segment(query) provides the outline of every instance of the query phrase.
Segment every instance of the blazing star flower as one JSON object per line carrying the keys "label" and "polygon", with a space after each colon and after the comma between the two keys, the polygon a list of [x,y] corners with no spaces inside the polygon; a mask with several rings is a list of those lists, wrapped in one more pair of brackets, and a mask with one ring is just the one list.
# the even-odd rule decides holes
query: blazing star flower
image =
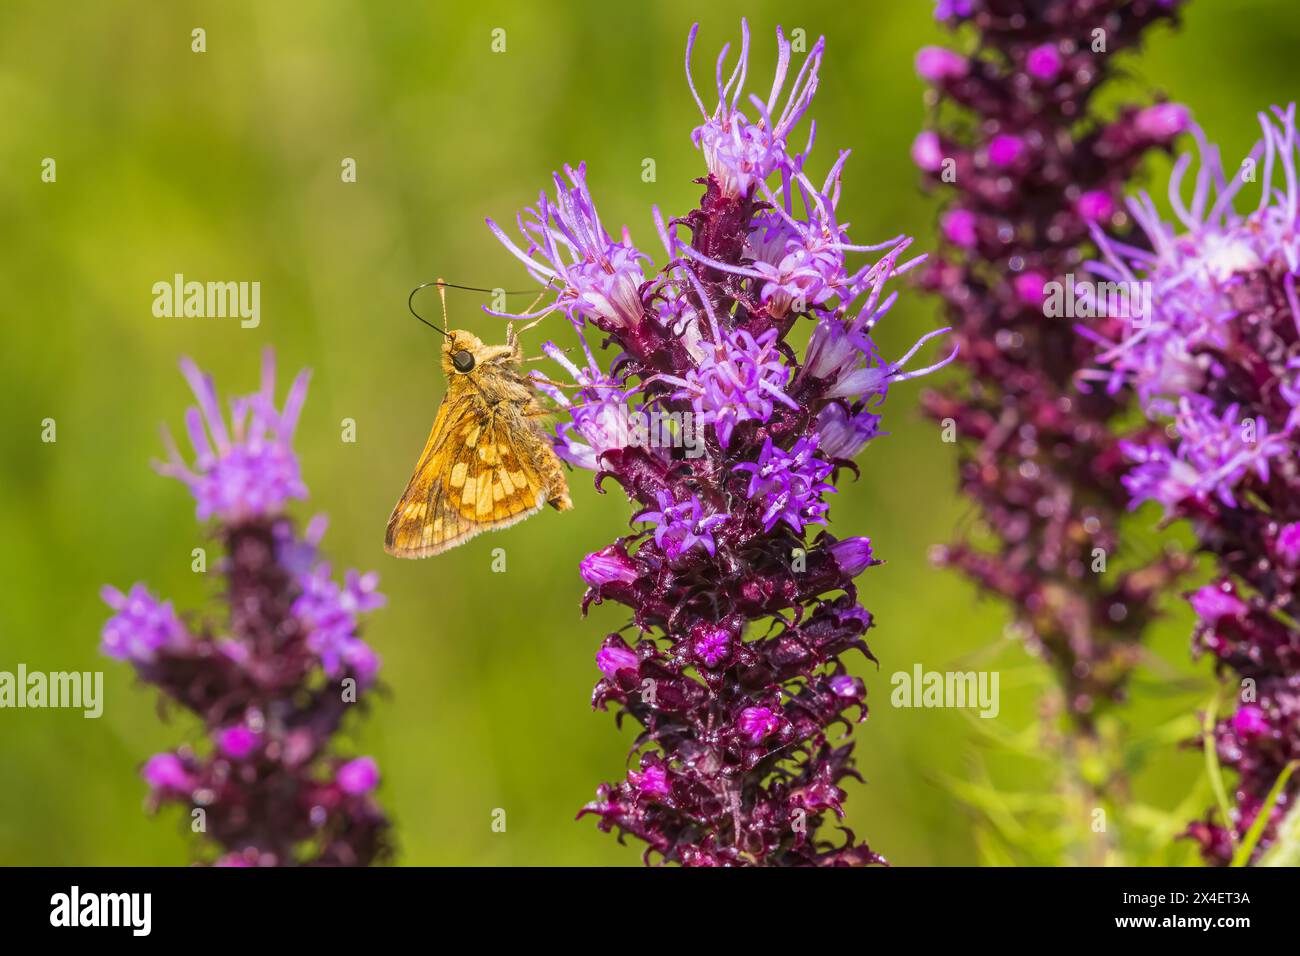
{"label": "blazing star flower", "polygon": [[586,181],[586,168],[584,163],[576,169],[565,167],[565,178],[555,173],[556,199],[552,203],[543,192],[536,207],[517,218],[518,227],[527,242],[527,249],[520,249],[491,218],[486,223],[501,242],[524,263],[533,277],[564,289],[561,302],[572,319],[587,319],[612,327],[636,325],[641,320],[639,289],[644,280],[641,262],[646,258],[634,248],[626,231],[621,241],[613,241],[597,215]]}
{"label": "blazing star flower", "polygon": [[156,793],[171,792],[178,794],[186,794],[193,789],[196,781],[183,761],[177,755],[170,753],[160,753],[149,758],[142,768],[141,775]]}
{"label": "blazing star flower", "polygon": [[841,403],[832,403],[824,407],[817,417],[814,431],[819,449],[831,460],[852,460],[865,447],[868,442],[879,434],[880,415],[865,411],[853,414]]}
{"label": "blazing star flower", "polygon": [[543,345],[543,351],[567,370],[581,387],[572,401],[563,391],[542,378],[537,378],[537,387],[569,412],[571,420],[560,424],[553,445],[558,456],[572,465],[594,471],[599,471],[602,456],[609,451],[621,449],[629,439],[630,408],[627,393],[618,389],[613,380],[597,367],[585,337],[580,335],[581,344],[587,358],[586,367],[578,367],[551,341]]}
{"label": "blazing star flower", "polygon": [[[940,22],[975,34],[961,40],[970,57],[929,51],[917,63],[934,100],[943,100],[963,114],[934,110],[951,119],[919,136],[912,154],[928,185],[952,191],[939,220],[944,252],[926,266],[921,283],[942,298],[968,375],[923,399],[928,414],[958,435],[961,490],[975,502],[992,539],[989,547],[964,540],[936,550],[939,563],[955,567],[988,591],[1009,601],[1017,629],[1058,680],[1073,734],[1091,736],[1098,713],[1120,700],[1138,659],[1134,652],[1165,585],[1186,563],[1180,555],[1165,555],[1129,573],[1100,575],[1090,572],[1093,548],[1113,553],[1128,500],[1118,423],[1125,412],[1126,388],[1080,394],[1080,380],[1095,364],[1095,348],[1072,331],[1070,321],[1047,313],[1047,285],[1078,271],[1093,254],[1091,227],[1110,223],[1127,181],[1149,150],[1166,148],[1185,126],[1186,109],[1166,103],[1147,110],[1125,106],[1109,121],[1096,113],[1097,93],[1151,26],[1169,17],[1176,4],[1152,0],[943,0],[935,10]],[[1141,479],[1151,496],[1175,496],[1189,465],[1153,456]],[[1099,57],[1078,40],[1080,23],[1107,23],[1107,54]]]}
{"label": "blazing star flower", "polygon": [[924,131],[915,138],[910,153],[912,160],[918,168],[927,172],[935,172],[942,168],[944,157],[942,142],[937,135],[929,131]]}
{"label": "blazing star flower", "polygon": [[630,771],[628,775],[629,783],[644,795],[661,798],[671,795],[671,781],[667,770],[661,763],[645,761],[641,772]]}
{"label": "blazing star flower", "polygon": [[[1288,453],[1285,436],[1268,434],[1266,421],[1243,422],[1240,406],[1235,403],[1218,412],[1205,396],[1191,395],[1177,399],[1178,411],[1174,421],[1180,440],[1173,458],[1160,446],[1124,445],[1132,459],[1141,463],[1143,469],[1124,481],[1134,496],[1133,506],[1149,497],[1162,501],[1168,510],[1175,509],[1185,497],[1213,495],[1230,508],[1238,505],[1233,490],[1252,474],[1267,483],[1269,474],[1268,459]],[[1243,425],[1248,426],[1251,438],[1243,439]]]}
{"label": "blazing star flower", "polygon": [[[838,223],[835,211],[841,191],[842,169],[851,152],[843,150],[818,191],[802,171],[783,170],[779,196],[761,181],[755,186],[769,206],[753,215],[745,248],[747,264],[740,265],[711,257],[693,246],[681,245],[680,251],[697,262],[723,272],[757,280],[758,301],[773,320],[782,320],[793,310],[803,314],[836,298],[845,303],[852,300],[865,277],[877,277],[879,266],[868,266],[852,276],[846,271],[845,256],[850,253],[874,252],[892,247],[890,264],[911,241],[901,236],[877,244],[861,245],[850,243],[846,230],[848,225]],[[795,218],[794,196],[799,195],[806,219]],[[922,260],[918,259],[898,269],[896,275]]]}
{"label": "blazing star flower", "polygon": [[834,486],[824,480],[835,470],[831,463],[816,457],[817,446],[815,438],[799,438],[788,452],[773,445],[769,437],[765,442],[756,462],[743,462],[734,466],[735,471],[748,473],[751,477],[745,492],[747,498],[760,500],[767,504],[762,516],[764,531],[770,531],[781,519],[797,532],[802,531],[805,524],[824,523],[828,506],[822,499],[823,494],[836,491]]}
{"label": "blazing star flower", "polygon": [[104,602],[117,612],[103,628],[101,652],[112,658],[148,664],[154,661],[159,650],[182,645],[187,637],[187,633],[174,612],[171,602],[160,602],[150,594],[144,584],[135,584],[126,595],[111,586],[105,586],[100,593]]}
{"label": "blazing star flower", "polygon": [[1209,624],[1215,624],[1224,617],[1241,617],[1249,608],[1229,591],[1220,586],[1208,585],[1191,594],[1189,601],[1200,619]]}
{"label": "blazing star flower", "polygon": [[163,434],[169,461],[154,465],[160,473],[186,482],[196,499],[198,520],[216,517],[224,521],[236,521],[279,512],[290,499],[307,497],[291,443],[305,395],[309,375],[303,371],[293,383],[281,411],[274,404],[274,357],[267,350],[262,369],[262,386],[258,393],[231,402],[231,420],[227,425],[210,378],[202,374],[189,358],[182,361],[181,369],[199,404],[186,410],[185,425],[196,454],[195,464],[187,465],[169,432],[164,427]]}
{"label": "blazing star flower", "polygon": [[675,502],[670,492],[664,491],[657,494],[658,511],[642,511],[634,520],[654,524],[654,541],[670,559],[675,559],[698,545],[711,555],[716,554],[716,545],[712,529],[726,522],[728,515],[718,513],[705,515],[700,501],[694,495],[681,502]]}
{"label": "blazing star flower", "polygon": [[323,671],[330,677],[339,677],[347,668],[347,664],[365,663],[356,676],[367,685],[373,676],[367,651],[356,635],[359,615],[383,606],[385,598],[376,591],[377,575],[372,572],[362,576],[356,571],[348,571],[342,588],[330,578],[330,564],[323,562],[297,580],[300,592],[290,609],[307,633],[307,646],[319,657]]}
{"label": "blazing star flower", "polygon": [[280,413],[273,408],[274,361],[267,350],[259,393],[232,401],[231,427],[222,420],[213,383],[186,359],[181,367],[200,403],[186,417],[198,457],[194,465],[184,465],[171,442],[171,461],[158,470],[184,481],[196,498],[200,517],[214,515],[225,555],[221,563],[228,620],[191,628],[139,583],[125,593],[106,586],[101,595],[114,614],[103,627],[101,651],[131,663],[140,678],[203,720],[212,743],[203,758],[187,747],[150,757],[141,770],[155,807],[163,803],[202,804],[217,865],[367,865],[389,854],[389,822],[371,796],[379,774],[370,758],[343,764],[332,783],[321,783],[336,762],[330,746],[352,700],[373,684],[380,660],[359,637],[360,616],[384,604],[374,575],[349,572],[340,586],[317,551],[326,523],[318,516],[301,535],[282,509],[289,499],[305,495],[290,439],[305,397],[307,375],[299,374]]}
{"label": "blazing star flower", "polygon": [[343,792],[353,796],[361,796],[374,790],[379,782],[379,770],[376,762],[371,757],[361,757],[347,762],[338,768],[335,779],[339,787]]}
{"label": "blazing star flower", "polygon": [[1046,82],[1053,81],[1059,76],[1063,66],[1063,59],[1059,45],[1055,43],[1045,43],[1031,49],[1026,58],[1026,70],[1037,79]]}
{"label": "blazing star flower", "polygon": [[1284,565],[1294,568],[1300,565],[1300,522],[1292,522],[1281,527],[1276,535],[1275,550]]}
{"label": "blazing star flower", "polygon": [[595,588],[616,582],[631,583],[637,579],[638,569],[636,564],[614,545],[588,556],[580,563],[580,574],[589,586]]}
{"label": "blazing star flower", "polygon": [[915,64],[918,75],[930,82],[938,82],[965,77],[969,71],[969,63],[967,59],[948,49],[934,46],[927,46],[918,51]]}
{"label": "blazing star flower", "polygon": [[596,656],[597,668],[610,680],[616,680],[619,672],[623,670],[635,671],[639,665],[639,659],[636,653],[627,647],[619,637],[615,636],[612,643],[608,643],[600,649]]}
{"label": "blazing star flower", "polygon": [[[1300,448],[1300,403],[1294,354],[1300,339],[1300,300],[1295,289],[1300,267],[1300,145],[1294,105],[1258,116],[1264,136],[1241,167],[1229,170],[1199,130],[1193,130],[1201,160],[1191,204],[1184,203],[1182,181],[1193,160],[1189,153],[1178,160],[1170,184],[1170,200],[1178,223],[1164,223],[1147,196],[1130,201],[1130,211],[1149,239],[1149,250],[1097,233],[1105,261],[1097,267],[1108,279],[1149,283],[1155,290],[1152,313],[1112,324],[1109,335],[1092,333],[1088,340],[1104,342],[1099,375],[1112,388],[1132,385],[1154,425],[1170,425],[1124,447],[1134,468],[1126,483],[1136,503],[1150,497],[1161,501],[1170,517],[1188,519],[1201,549],[1218,561],[1218,580],[1188,596],[1197,617],[1193,649],[1213,655],[1221,672],[1235,672],[1243,690],[1235,712],[1218,721],[1211,734],[1221,765],[1238,773],[1230,820],[1215,820],[1213,813],[1188,828],[1208,862],[1224,864],[1261,813],[1268,813],[1256,854],[1274,842],[1277,824],[1300,793],[1293,779],[1270,806],[1266,799],[1288,763],[1300,756],[1300,629],[1296,629],[1300,549],[1300,477],[1294,466]],[[1255,209],[1243,214],[1234,209],[1236,197],[1262,159],[1262,191]],[[1187,117],[1173,112],[1147,121],[1162,128],[1184,125]]]}
{"label": "blazing star flower", "polygon": [[698,26],[693,27],[688,38],[686,52],[687,81],[705,122],[693,131],[692,140],[703,152],[707,169],[723,196],[733,200],[747,197],[756,184],[762,182],[779,169],[795,165],[788,151],[787,138],[809,107],[818,84],[818,74],[824,50],[824,39],[819,39],[808,55],[795,78],[779,114],[777,109],[784,91],[791,57],[791,47],[781,30],[777,29],[778,63],[769,95],[765,102],[752,94],[748,100],[760,119],[753,123],[739,107],[748,69],[749,27],[743,23],[740,53],[735,67],[725,85],[721,79],[730,45],[724,46],[717,60],[716,77],[717,104],[712,114],[707,111],[691,77],[690,62]]}
{"label": "blazing star flower", "polygon": [[663,376],[664,380],[680,386],[673,398],[690,400],[698,425],[712,425],[719,443],[726,449],[737,424],[749,420],[765,423],[772,417],[776,401],[793,409],[799,407],[784,391],[791,373],[776,347],[778,331],[772,327],[757,338],[742,328],[724,334],[719,342],[711,348],[706,346],[701,361],[689,369],[684,377]]}
{"label": "blazing star flower", "polygon": [[864,537],[853,537],[837,542],[829,547],[829,551],[843,572],[850,577],[855,577],[867,568],[875,563],[870,540]]}
{"label": "blazing star flower", "polygon": [[[595,707],[615,709],[644,728],[624,778],[601,786],[583,814],[644,842],[647,855],[687,865],[859,865],[882,861],[865,843],[818,833],[830,816],[842,816],[843,780],[854,776],[851,747],[830,726],[866,717],[865,685],[847,673],[843,656],[853,649],[870,655],[863,638],[873,619],[857,602],[853,578],[875,563],[867,538],[808,537],[809,524],[825,524],[837,473],[880,431],[878,407],[892,385],[922,372],[902,372],[902,364],[883,361],[871,339],[872,327],[894,304],[884,285],[922,260],[897,261],[910,240],[898,236],[878,245],[855,245],[836,215],[844,152],[818,187],[805,174],[809,151],[793,152],[787,137],[809,106],[824,48],[819,39],[785,95],[793,57],[779,30],[777,74],[766,102],[750,96],[753,113],[743,113],[749,34],[744,24],[739,62],[724,82],[725,49],[717,64],[718,105],[694,134],[709,173],[700,206],[678,220],[652,215],[669,259],[622,311],[638,322],[611,321],[607,312],[569,312],[605,333],[617,354],[602,373],[591,356],[582,368],[551,352],[581,388],[573,404],[552,393],[573,419],[554,438],[561,453],[623,487],[643,528],[590,554],[579,566],[590,602],[614,601],[630,607],[639,636],[632,647],[620,632],[607,635],[596,654]],[[623,408],[668,413],[706,437],[699,448],[647,446],[617,440],[603,403],[621,415]],[[816,323],[812,344],[801,362],[786,336],[803,319]],[[565,308],[584,295],[579,274],[557,290]],[[849,258],[885,249],[882,259],[853,267]],[[561,230],[554,213],[533,232]],[[584,195],[584,216],[598,222],[589,196]]]}
{"label": "blazing star flower", "polygon": [[217,743],[218,747],[223,754],[235,760],[243,760],[254,752],[259,742],[259,735],[253,730],[245,726],[237,726],[221,731],[218,736]]}

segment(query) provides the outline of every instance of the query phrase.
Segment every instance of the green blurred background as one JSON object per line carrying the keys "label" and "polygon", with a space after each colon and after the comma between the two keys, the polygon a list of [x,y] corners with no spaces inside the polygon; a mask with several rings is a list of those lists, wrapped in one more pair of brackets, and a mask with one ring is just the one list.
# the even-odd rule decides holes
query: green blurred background
{"label": "green blurred background", "polygon": [[[604,220],[655,250],[650,204],[676,215],[695,204],[702,164],[688,137],[698,117],[683,78],[682,49],[697,3],[403,4],[369,0],[65,3],[7,0],[0,9],[0,218],[3,301],[0,670],[105,670],[106,708],[98,722],[68,711],[0,711],[0,863],[179,864],[189,860],[188,825],[175,810],[149,819],[137,767],[149,754],[195,736],[184,714],[160,723],[152,690],[136,684],[127,666],[99,658],[100,584],[143,581],[181,607],[219,612],[214,580],[190,572],[191,548],[208,543],[184,488],[151,472],[161,421],[178,430],[189,395],[175,362],[191,354],[227,392],[252,390],[260,348],[275,345],[283,378],[304,364],[315,371],[298,443],[312,499],[298,513],[328,512],[327,549],[337,565],[379,569],[390,606],[371,617],[367,637],[383,656],[387,692],[344,743],[377,758],[385,774],[379,796],[396,822],[402,864],[633,864],[640,854],[572,817],[600,781],[620,776],[631,734],[588,706],[598,641],[624,618],[606,607],[581,620],[577,561],[625,528],[627,502],[573,475],[574,512],[545,515],[427,562],[397,562],[381,552],[384,523],[426,436],[441,391],[436,338],[404,312],[409,289],[438,275],[469,284],[518,288],[528,280],[482,225],[485,214],[508,222],[562,163],[584,160]],[[1050,765],[999,752],[979,731],[1033,735],[1041,674],[1016,646],[997,653],[1006,615],[952,575],[929,568],[926,552],[969,514],[954,492],[954,451],[916,411],[916,382],[893,392],[883,437],[862,456],[863,478],[833,499],[832,529],[870,535],[886,563],[861,579],[882,671],[853,662],[867,680],[874,711],[857,733],[864,785],[850,784],[849,824],[893,861],[914,865],[990,861],[980,819],[953,791],[989,772],[1007,795],[1050,791]],[[816,170],[851,146],[841,212],[860,242],[909,231],[928,249],[935,201],[919,192],[907,150],[925,112],[911,62],[917,46],[945,39],[926,0],[787,4],[711,3],[695,58],[701,73],[747,15],[755,35],[750,87],[767,90],[777,22],[829,38],[817,103]],[[1129,92],[1157,86],[1184,102],[1233,158],[1255,138],[1254,111],[1293,96],[1300,18],[1290,0],[1195,0],[1180,34],[1157,30],[1146,56],[1130,60]],[[1211,691],[1206,667],[1187,661],[1188,616],[1174,601],[1126,716],[1135,735],[1156,735],[1134,764],[1133,805],[1166,812],[1203,785],[1199,754],[1161,742]],[[934,670],[983,651],[1004,676],[1000,719],[975,723],[957,712],[890,708],[888,674],[919,662]],[[245,331],[232,319],[155,319],[150,286],[180,272],[193,279],[261,281],[262,325]],[[879,333],[887,355],[938,323],[935,302],[908,293]],[[454,294],[455,320],[489,338],[503,333],[470,293]],[[1138,861],[1188,858],[1164,833]],[[207,29],[207,53],[191,53],[192,28]],[[339,181],[343,158],[356,158],[357,183]],[[57,419],[58,443],[40,442],[44,418]],[[490,572],[494,547],[507,549],[508,572]],[[42,158],[57,160],[57,183],[41,183]],[[342,418],[357,421],[356,444],[340,441]],[[492,29],[506,30],[507,52],[490,51]],[[491,811],[507,809],[507,832],[492,832]],[[644,158],[657,161],[657,182],[641,181]],[[1151,534],[1133,534],[1136,553],[1156,547]],[[1167,163],[1149,171],[1162,192]]]}

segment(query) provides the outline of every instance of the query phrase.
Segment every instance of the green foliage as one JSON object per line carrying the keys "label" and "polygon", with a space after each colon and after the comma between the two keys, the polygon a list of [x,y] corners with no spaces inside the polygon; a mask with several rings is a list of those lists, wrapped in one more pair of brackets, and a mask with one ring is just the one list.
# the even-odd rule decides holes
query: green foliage
{"label": "green foliage", "polygon": [[[1264,867],[1293,867],[1300,866],[1300,804],[1296,804],[1288,813],[1279,825],[1277,835],[1273,844],[1262,856],[1256,865]],[[1293,770],[1295,763],[1288,765],[1288,771]]]}
{"label": "green foliage", "polygon": [[[1279,775],[1233,857],[1230,865],[1234,867],[1243,867],[1249,864],[1253,855],[1287,782],[1300,763],[1293,761],[1287,765]],[[1285,819],[1279,829],[1281,845],[1276,855],[1270,854],[1273,860],[1294,859],[1296,852],[1295,841],[1295,820]],[[1279,865],[1274,862],[1268,865]]]}

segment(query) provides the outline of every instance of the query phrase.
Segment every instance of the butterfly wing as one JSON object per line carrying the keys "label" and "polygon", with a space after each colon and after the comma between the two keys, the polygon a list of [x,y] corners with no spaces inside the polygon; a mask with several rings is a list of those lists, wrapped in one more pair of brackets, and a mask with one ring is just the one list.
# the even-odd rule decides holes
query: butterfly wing
{"label": "butterfly wing", "polygon": [[553,455],[540,432],[515,420],[522,412],[509,402],[489,406],[475,393],[444,399],[413,476],[390,517],[384,550],[400,558],[421,558],[444,552],[481,532],[509,526],[537,512],[547,500],[547,491],[535,464],[540,454]]}
{"label": "butterfly wing", "polygon": [[445,504],[440,478],[451,432],[462,427],[473,411],[469,405],[452,401],[449,394],[441,404],[430,433],[410,481],[398,501],[388,521],[384,549],[395,557],[418,558],[435,554],[466,538],[469,523]]}

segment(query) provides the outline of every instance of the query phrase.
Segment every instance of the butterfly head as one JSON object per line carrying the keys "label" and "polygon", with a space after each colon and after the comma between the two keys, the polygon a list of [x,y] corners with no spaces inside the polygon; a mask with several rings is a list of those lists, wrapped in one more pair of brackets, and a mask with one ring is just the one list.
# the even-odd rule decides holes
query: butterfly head
{"label": "butterfly head", "polygon": [[511,345],[486,345],[475,335],[467,331],[454,329],[449,331],[443,343],[442,356],[443,369],[447,376],[471,374],[483,366],[488,365],[498,366],[514,358],[515,348]]}
{"label": "butterfly head", "polygon": [[443,343],[443,369],[449,376],[453,374],[470,374],[477,366],[485,347],[478,337],[464,330],[450,330]]}

